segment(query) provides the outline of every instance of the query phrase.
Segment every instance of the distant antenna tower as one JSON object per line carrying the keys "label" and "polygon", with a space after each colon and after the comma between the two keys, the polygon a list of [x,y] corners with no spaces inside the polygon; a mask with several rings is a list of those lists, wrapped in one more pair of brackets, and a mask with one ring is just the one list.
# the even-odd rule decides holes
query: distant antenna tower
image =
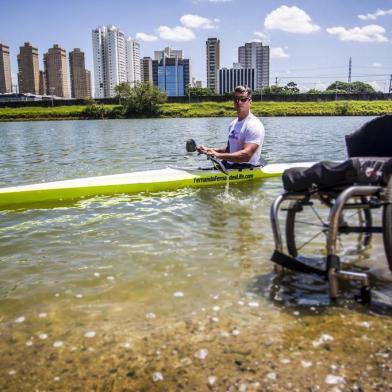
{"label": "distant antenna tower", "polygon": [[351,93],[351,79],[352,63],[352,59],[350,55],[349,62],[349,68],[348,79],[349,89],[349,93]]}
{"label": "distant antenna tower", "polygon": [[389,96],[391,94],[392,90],[392,73],[390,76],[389,91]]}

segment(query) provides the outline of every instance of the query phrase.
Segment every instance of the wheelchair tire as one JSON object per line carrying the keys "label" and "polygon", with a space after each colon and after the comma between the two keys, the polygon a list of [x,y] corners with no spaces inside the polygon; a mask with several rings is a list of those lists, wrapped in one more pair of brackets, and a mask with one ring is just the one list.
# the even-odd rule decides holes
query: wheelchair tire
{"label": "wheelchair tire", "polygon": [[[286,219],[286,241],[288,253],[293,257],[297,257],[299,248],[298,247],[296,236],[296,229],[297,215],[305,209],[307,205],[302,203],[301,201],[293,201],[288,208]],[[357,210],[363,214],[359,219],[362,227],[372,227],[372,215],[370,209]],[[365,248],[369,246],[371,241],[372,233],[358,234],[358,244]],[[392,246],[392,206],[389,215],[390,231],[387,239],[389,246]],[[324,231],[326,233],[328,230],[328,226],[326,225],[320,229],[320,232]],[[390,267],[392,271],[392,249],[390,249]],[[326,240],[325,245],[326,247]]]}
{"label": "wheelchair tire", "polygon": [[392,204],[386,204],[383,208],[383,215],[382,219],[383,229],[383,239],[385,252],[387,260],[389,265],[389,268],[392,272]]}

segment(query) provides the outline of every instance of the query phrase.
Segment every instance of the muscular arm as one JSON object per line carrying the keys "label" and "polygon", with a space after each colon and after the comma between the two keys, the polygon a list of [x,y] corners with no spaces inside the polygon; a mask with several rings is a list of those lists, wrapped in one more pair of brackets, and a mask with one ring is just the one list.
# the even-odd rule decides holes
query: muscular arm
{"label": "muscular arm", "polygon": [[206,149],[207,154],[223,160],[226,160],[237,163],[241,163],[248,162],[256,151],[259,146],[255,143],[245,143],[243,149],[232,153],[227,152],[228,148],[226,146],[226,150],[220,149],[216,149],[210,148]]}

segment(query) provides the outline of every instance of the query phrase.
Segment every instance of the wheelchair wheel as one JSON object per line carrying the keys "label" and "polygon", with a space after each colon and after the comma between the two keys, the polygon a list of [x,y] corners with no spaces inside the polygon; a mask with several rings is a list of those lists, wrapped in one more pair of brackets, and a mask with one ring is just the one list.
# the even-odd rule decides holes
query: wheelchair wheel
{"label": "wheelchair wheel", "polygon": [[[329,227],[329,217],[330,207],[322,203],[316,198],[310,202],[296,201],[292,202],[288,208],[286,219],[286,240],[288,252],[291,256],[296,257],[300,254],[308,256],[313,255],[324,255]],[[337,241],[338,255],[344,255],[357,254],[367,248],[370,244],[372,233],[354,233],[349,231],[354,227],[361,228],[372,226],[372,217],[370,209],[347,209],[342,212],[341,223],[339,229]],[[389,239],[392,244],[392,230]]]}
{"label": "wheelchair wheel", "polygon": [[392,272],[392,204],[386,204],[383,208],[383,215],[382,219],[383,229],[383,239],[385,252],[389,267]]}

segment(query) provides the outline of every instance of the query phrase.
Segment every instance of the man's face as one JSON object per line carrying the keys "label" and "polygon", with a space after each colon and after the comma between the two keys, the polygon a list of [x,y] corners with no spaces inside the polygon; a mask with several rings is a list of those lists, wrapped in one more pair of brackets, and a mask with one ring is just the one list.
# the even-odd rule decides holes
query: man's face
{"label": "man's face", "polygon": [[248,96],[246,92],[243,93],[239,92],[235,92],[234,97],[234,102],[235,110],[236,108],[238,114],[244,114],[248,112],[249,112],[251,104],[251,100]]}

